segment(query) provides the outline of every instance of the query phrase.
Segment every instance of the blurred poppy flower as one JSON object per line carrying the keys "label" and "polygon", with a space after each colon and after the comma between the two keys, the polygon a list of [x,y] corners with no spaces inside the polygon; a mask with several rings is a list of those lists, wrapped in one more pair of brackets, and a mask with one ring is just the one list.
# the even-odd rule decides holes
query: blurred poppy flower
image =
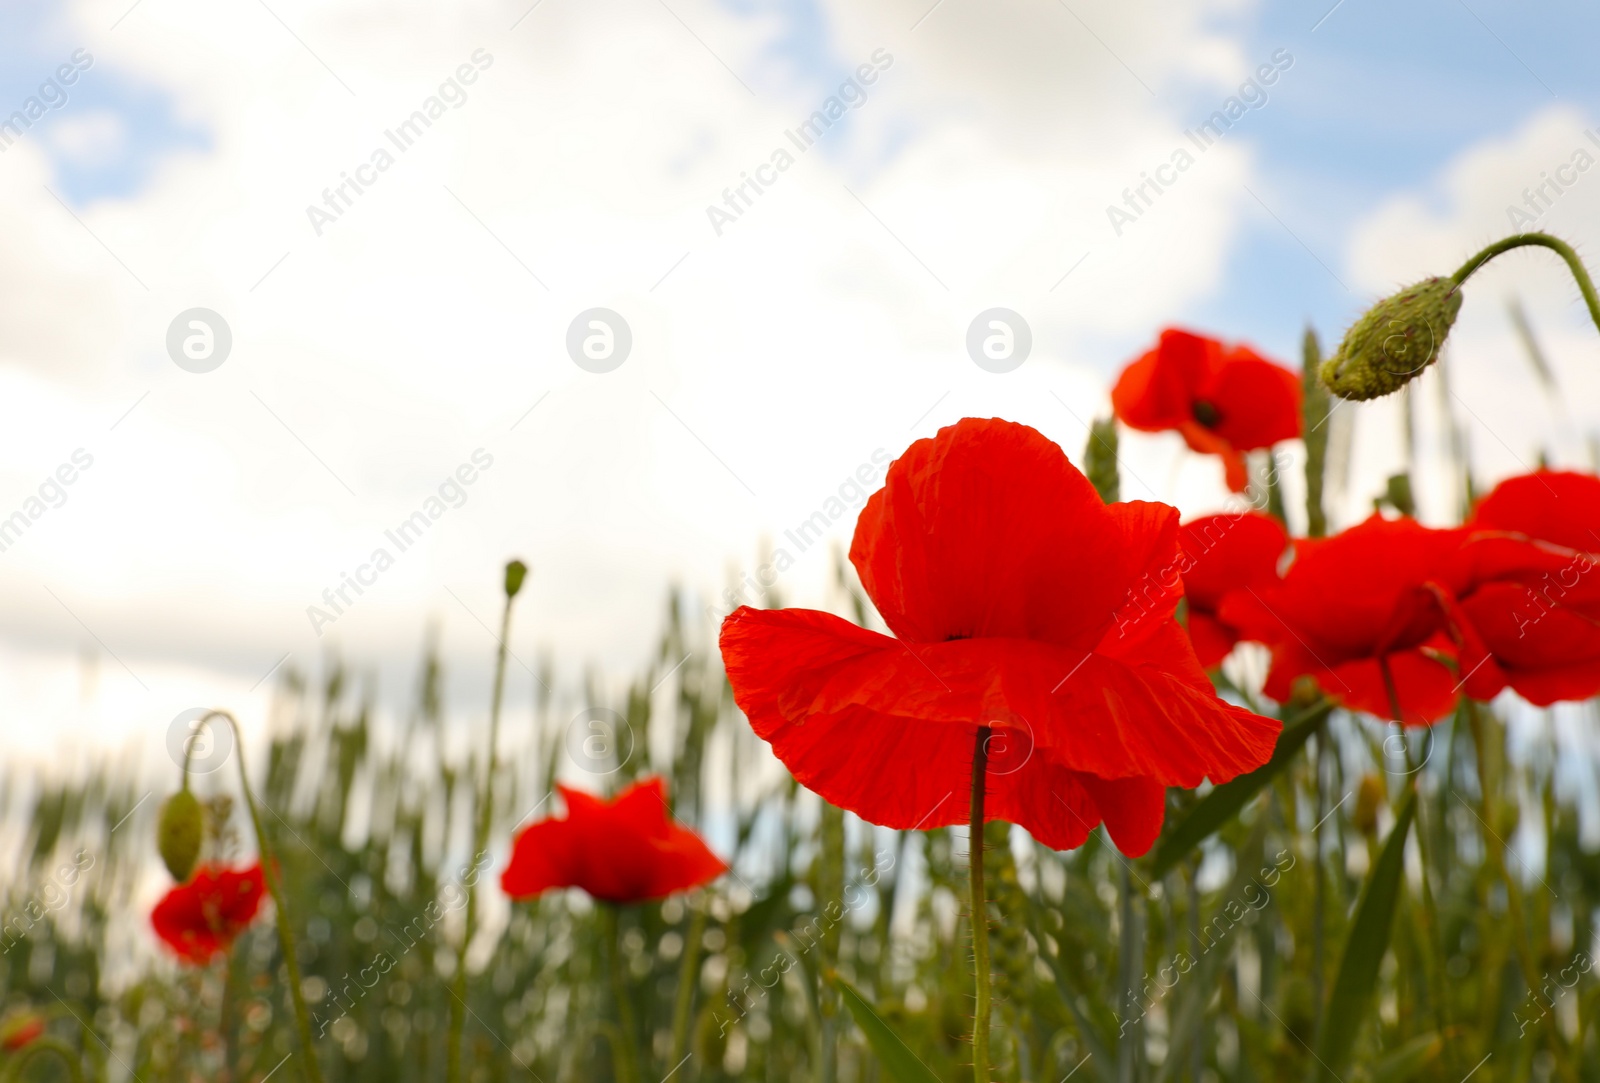
{"label": "blurred poppy flower", "polygon": [[1289,545],[1287,532],[1277,519],[1253,511],[1203,517],[1180,526],[1179,537],[1185,559],[1183,578],[1189,636],[1200,664],[1209,669],[1220,664],[1240,638],[1237,630],[1222,620],[1219,613],[1223,598],[1231,592],[1271,584],[1278,579],[1277,564]]}
{"label": "blurred poppy flower", "polygon": [[262,867],[258,864],[241,870],[205,865],[199,867],[188,882],[175,886],[158,902],[151,915],[151,922],[157,934],[183,961],[196,965],[206,965],[216,953],[225,952],[256,917],[265,889]]}
{"label": "blurred poppy flower", "polygon": [[1376,515],[1329,539],[1296,539],[1294,559],[1280,582],[1233,592],[1222,601],[1221,618],[1247,638],[1269,644],[1274,659],[1263,691],[1274,700],[1287,701],[1295,678],[1310,675],[1325,693],[1349,707],[1390,719],[1395,713],[1383,669],[1389,670],[1404,725],[1431,724],[1453,711],[1460,692],[1459,653],[1450,612],[1449,574],[1467,532],[1431,529],[1409,519],[1388,520]]}
{"label": "blurred poppy flower", "polygon": [[1474,535],[1464,550],[1470,561],[1471,584],[1462,587],[1461,612],[1488,656],[1471,662],[1467,690],[1474,698],[1488,700],[1508,685],[1535,705],[1587,699],[1600,693],[1600,573],[1600,489],[1600,477],[1574,472],[1540,471],[1504,481],[1479,503],[1467,525]]}
{"label": "blurred poppy flower", "polygon": [[651,776],[625,788],[611,801],[565,786],[558,787],[566,803],[566,817],[544,819],[529,825],[515,838],[511,860],[500,878],[503,891],[514,899],[529,898],[555,888],[579,887],[596,899],[612,903],[633,903],[659,898],[706,884],[728,870],[697,834],[673,821],[668,813],[664,780]]}
{"label": "blurred poppy flower", "polygon": [[1148,502],[1106,504],[1057,446],[1032,428],[999,420],[966,419],[912,445],[889,469],[885,486],[871,497],[859,517],[849,557],[893,638],[817,611],[738,609],[723,622],[720,645],[737,704],[801,785],[873,823],[906,830],[966,823],[979,728],[987,728],[984,817],[1018,823],[1053,849],[1076,847],[1101,821],[1124,853],[1143,854],[1163,823],[1165,787],[1224,781],[1262,765],[1272,754],[1280,724],[1219,700],[1173,614],[1182,592],[1175,509]]}
{"label": "blurred poppy flower", "polygon": [[1176,329],[1162,331],[1157,347],[1127,366],[1111,392],[1115,416],[1129,427],[1146,432],[1177,430],[1193,451],[1222,457],[1228,487],[1237,492],[1246,489],[1248,477],[1243,453],[1301,436],[1301,378],[1296,373],[1263,358],[1242,344],[1226,349],[1219,341]]}
{"label": "blurred poppy flower", "polygon": [[43,1035],[47,1029],[42,1016],[31,1012],[22,1012],[11,1017],[0,1025],[0,1048],[12,1053],[19,1051]]}

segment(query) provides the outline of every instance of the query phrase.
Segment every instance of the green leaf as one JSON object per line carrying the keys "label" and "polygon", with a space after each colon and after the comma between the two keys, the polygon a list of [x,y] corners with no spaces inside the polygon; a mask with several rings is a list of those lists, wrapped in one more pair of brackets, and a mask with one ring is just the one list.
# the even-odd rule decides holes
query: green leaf
{"label": "green leaf", "polygon": [[[1154,1077],[1155,1083],[1166,1083],[1189,1065],[1193,1044],[1201,1040],[1207,1008],[1216,992],[1223,966],[1233,958],[1236,941],[1220,941],[1213,931],[1213,940],[1208,946],[1203,939],[1171,957],[1168,968],[1177,968],[1180,956],[1192,964],[1177,981],[1179,989],[1169,1009],[1170,1019],[1166,1058]],[[1234,876],[1221,895],[1223,901],[1239,899],[1254,880],[1263,861],[1267,824],[1266,818],[1259,818],[1245,844],[1239,848]],[[1210,932],[1221,912],[1221,906],[1209,916],[1202,928]],[[1195,963],[1190,951],[1198,952],[1199,960]],[[1160,982],[1163,971],[1157,970],[1155,977]]]}
{"label": "green leaf", "polygon": [[923,1063],[898,1035],[888,1026],[870,1003],[849,983],[835,973],[829,973],[826,980],[839,991],[843,1002],[866,1037],[869,1044],[889,1077],[897,1083],[940,1083],[939,1077]]}
{"label": "green leaf", "polygon": [[1372,1083],[1407,1083],[1436,1060],[1443,1051],[1444,1040],[1438,1033],[1430,1032],[1412,1039],[1380,1057],[1373,1065],[1371,1077]]}
{"label": "green leaf", "polygon": [[1192,809],[1188,815],[1161,838],[1152,861],[1151,876],[1159,879],[1190,854],[1198,845],[1228,822],[1284,769],[1326,719],[1335,705],[1330,701],[1324,701],[1285,724],[1272,759],[1261,768],[1216,787]]}
{"label": "green leaf", "polygon": [[1349,1060],[1362,1023],[1371,1012],[1380,966],[1387,952],[1394,916],[1403,885],[1405,844],[1416,810],[1416,790],[1411,790],[1362,891],[1318,1037],[1312,1077],[1320,1081],[1339,1081],[1339,1074]]}

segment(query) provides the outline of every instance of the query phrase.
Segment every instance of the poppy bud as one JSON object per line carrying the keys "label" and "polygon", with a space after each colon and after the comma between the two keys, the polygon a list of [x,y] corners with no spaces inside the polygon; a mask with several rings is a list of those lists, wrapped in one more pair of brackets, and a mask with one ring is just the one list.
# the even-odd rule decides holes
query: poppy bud
{"label": "poppy bud", "polygon": [[1363,776],[1359,784],[1355,809],[1352,818],[1354,826],[1365,836],[1373,837],[1376,833],[1378,812],[1386,804],[1384,788],[1381,777],[1375,773],[1368,773]]}
{"label": "poppy bud", "polygon": [[199,857],[204,833],[204,821],[200,802],[186,786],[167,799],[162,805],[158,826],[158,849],[172,877],[180,883],[186,882],[191,874]]}
{"label": "poppy bud", "polygon": [[528,570],[526,564],[519,560],[512,560],[506,564],[504,585],[507,598],[514,598],[519,592],[524,582]]}
{"label": "poppy bud", "polygon": [[1096,419],[1091,426],[1085,452],[1085,474],[1105,503],[1110,504],[1120,500],[1120,479],[1118,467],[1118,433],[1115,418]]}
{"label": "poppy bud", "polygon": [[1373,306],[1352,325],[1334,356],[1323,364],[1320,377],[1333,393],[1347,399],[1366,400],[1390,394],[1417,376],[1438,357],[1463,302],[1458,283],[1449,278],[1433,277],[1412,285]]}

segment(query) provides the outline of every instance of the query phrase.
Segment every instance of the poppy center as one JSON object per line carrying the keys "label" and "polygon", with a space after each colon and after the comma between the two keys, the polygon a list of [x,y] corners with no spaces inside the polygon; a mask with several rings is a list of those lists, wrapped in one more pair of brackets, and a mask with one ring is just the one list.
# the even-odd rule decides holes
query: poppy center
{"label": "poppy center", "polygon": [[1214,428],[1221,420],[1220,413],[1215,405],[1207,401],[1197,399],[1192,406],[1192,412],[1196,421],[1206,428]]}

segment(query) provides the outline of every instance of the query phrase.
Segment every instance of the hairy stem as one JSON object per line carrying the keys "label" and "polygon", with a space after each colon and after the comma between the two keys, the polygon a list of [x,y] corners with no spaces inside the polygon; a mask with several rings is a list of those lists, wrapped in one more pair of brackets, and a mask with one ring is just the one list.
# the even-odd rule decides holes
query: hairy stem
{"label": "hairy stem", "polygon": [[987,765],[987,743],[991,732],[988,726],[978,726],[974,750],[969,827],[969,859],[970,915],[973,941],[975,976],[975,1005],[973,1035],[973,1062],[975,1083],[989,1083],[990,992],[991,984],[987,905],[985,895],[983,855],[985,788]]}
{"label": "hairy stem", "polygon": [[1566,263],[1574,277],[1596,327],[1600,330],[1600,297],[1586,269],[1573,248],[1558,238],[1544,232],[1531,232],[1509,236],[1486,247],[1469,259],[1451,278],[1453,285],[1460,286],[1486,263],[1505,252],[1524,246],[1541,246],[1556,252]]}

